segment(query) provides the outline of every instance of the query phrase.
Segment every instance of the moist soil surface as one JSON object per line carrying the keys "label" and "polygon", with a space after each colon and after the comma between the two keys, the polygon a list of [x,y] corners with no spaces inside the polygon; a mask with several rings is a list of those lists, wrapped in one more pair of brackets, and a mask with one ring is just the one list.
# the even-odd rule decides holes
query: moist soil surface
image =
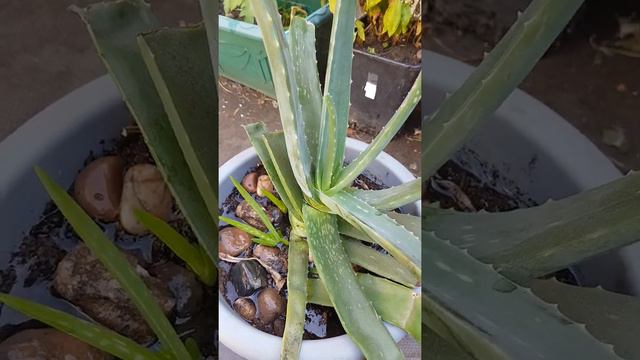
{"label": "moist soil surface", "polygon": [[[311,304],[307,304],[303,339],[310,340],[334,337],[345,334],[337,315],[333,308]],[[219,260],[219,282],[220,291],[227,302],[232,308],[235,301],[239,298],[231,281],[229,273],[234,265],[228,262]],[[221,209],[219,209],[220,214],[238,221],[243,221],[235,215],[235,209],[244,200],[236,188],[226,197]],[[372,176],[359,175],[351,186],[366,190],[379,190],[386,187]],[[277,321],[283,325],[286,318],[283,314],[272,324],[261,324],[258,320],[250,324],[256,328],[273,335],[282,336],[283,326],[276,325]],[[287,239],[291,228],[286,215],[283,220],[277,228]],[[256,166],[248,170],[246,174],[254,172],[259,176],[266,175],[266,171],[261,164],[256,164]],[[273,205],[268,199],[253,194],[252,197],[262,206]],[[256,244],[239,256],[241,258],[251,256],[252,251]],[[268,287],[276,288],[273,278],[269,274],[268,279]],[[256,304],[258,290],[248,297]],[[279,293],[285,298],[287,298],[286,284]],[[287,248],[281,244],[277,246],[286,254]],[[385,251],[376,245],[376,250]],[[286,272],[280,275],[287,276]],[[220,229],[228,227],[223,225]]]}
{"label": "moist soil surface", "polygon": [[[57,265],[67,253],[75,248],[81,241],[54,203],[48,202],[42,214],[41,220],[28,231],[13,254],[8,266],[0,271],[0,291],[27,297],[31,300],[60,309],[66,310],[75,315],[85,318],[74,306],[62,299],[55,296],[50,288]],[[113,239],[120,249],[135,256],[143,267],[149,268],[153,265],[171,262],[182,266],[186,266],[170,249],[152,235],[135,236],[126,233],[115,223],[107,223],[97,222],[109,238]],[[217,354],[216,345],[213,340],[212,332],[217,326],[217,305],[215,289],[204,286],[204,300],[200,312],[186,319],[175,319],[175,325],[179,334],[189,333],[199,344],[204,356]],[[127,168],[137,164],[154,162],[142,137],[134,125],[127,128],[128,136],[111,141],[102,141],[105,150],[99,154],[90,153],[85,161],[85,165],[99,157],[116,154],[125,160]],[[16,322],[15,316],[3,306],[0,315],[0,342],[19,331],[32,328],[45,326],[34,320]],[[175,205],[172,218],[168,223],[185,237],[193,242],[197,241],[190,227]],[[73,187],[68,192],[73,193]]]}

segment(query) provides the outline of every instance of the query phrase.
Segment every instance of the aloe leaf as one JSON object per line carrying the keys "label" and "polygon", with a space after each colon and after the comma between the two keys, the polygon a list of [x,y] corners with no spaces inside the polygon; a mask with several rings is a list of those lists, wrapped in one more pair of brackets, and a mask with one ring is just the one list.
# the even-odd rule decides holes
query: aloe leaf
{"label": "aloe leaf", "polygon": [[124,360],[158,360],[160,357],[145,347],[138,344],[134,341],[102,326],[90,322],[73,316],[69,314],[34,302],[9,295],[0,293],[0,302],[30,317],[57,329],[86,343],[96,348],[104,351]]}
{"label": "aloe leaf", "polygon": [[428,179],[461,147],[482,121],[488,119],[491,115],[527,75],[569,21],[575,12],[582,4],[584,0],[534,0],[528,7],[493,50],[458,90],[444,101],[433,115],[423,121],[422,158],[421,157],[423,179]]}
{"label": "aloe leaf", "polygon": [[[384,321],[401,328],[411,335],[416,341],[420,341],[421,331],[421,303],[420,294],[412,289],[397,284],[385,279],[367,274],[359,273],[356,274],[358,283],[366,296],[372,303],[377,313]],[[328,293],[325,287],[321,281],[317,279],[308,279],[308,301],[311,303],[326,306],[333,306]]]}
{"label": "aloe leaf", "polygon": [[[255,11],[256,19],[261,32],[271,71],[283,129],[285,137],[288,158],[299,187],[306,196],[313,196],[311,189],[312,180],[311,169],[311,159],[306,136],[304,120],[295,75],[289,44],[285,39],[280,16],[275,2],[271,0],[251,0],[251,5]],[[306,59],[300,58],[295,61],[303,61]]]}
{"label": "aloe leaf", "polygon": [[164,29],[138,36],[138,44],[150,75],[154,83],[183,154],[202,197],[212,218],[216,218],[218,214],[216,189],[217,185],[217,149],[213,140],[217,138],[218,118],[217,88],[208,53],[208,42],[204,27],[200,25],[173,29]]}
{"label": "aloe leaf", "polygon": [[162,102],[149,75],[135,38],[139,33],[148,32],[159,26],[158,22],[151,12],[148,5],[143,0],[125,0],[106,3],[97,3],[84,9],[74,8],[86,25],[100,56],[119,89],[125,102],[140,128],[147,144],[173,195],[200,243],[214,263],[217,258],[217,226],[198,190],[198,186],[192,175],[163,107]]}
{"label": "aloe leaf", "polygon": [[220,216],[219,219],[224,222],[230,225],[251,235],[254,237],[253,241],[255,242],[273,247],[279,242],[278,239],[271,235],[263,232],[249,225],[232,219],[224,216]]}
{"label": "aloe leaf", "polygon": [[475,360],[471,356],[459,348],[444,339],[432,330],[428,328],[423,329],[422,347],[429,352],[429,358],[435,360]]}
{"label": "aloe leaf", "polygon": [[322,281],[344,329],[354,342],[368,359],[380,358],[389,359],[397,359],[402,358],[402,354],[389,333],[380,320],[373,306],[363,292],[359,285],[341,241],[337,226],[336,216],[318,211],[308,206],[304,206],[303,215],[310,252]]}
{"label": "aloe leaf", "polygon": [[216,277],[216,270],[215,266],[211,260],[201,248],[193,245],[184,237],[163,220],[145,211],[136,209],[134,213],[139,222],[143,225],[160,240],[166,245],[193,270],[202,282],[210,287],[215,283]]}
{"label": "aloe leaf", "polygon": [[425,272],[430,277],[423,284],[423,321],[443,338],[455,344],[475,359],[520,359],[535,358],[558,359],[617,359],[609,345],[601,343],[585,330],[584,325],[574,323],[555,308],[537,298],[529,289],[521,287],[509,281],[487,265],[475,259],[462,250],[437,238],[427,231],[423,235],[424,242]]}
{"label": "aloe leaf", "polygon": [[295,77],[298,88],[298,93],[307,144],[310,154],[310,159],[312,163],[318,161],[318,145],[320,137],[320,131],[322,108],[322,95],[319,78],[316,54],[315,26],[302,17],[296,16],[292,16],[289,29],[291,58],[294,60],[292,64],[295,72]]}
{"label": "aloe leaf", "polygon": [[321,136],[318,158],[319,159],[316,165],[316,186],[320,189],[324,190],[330,188],[333,177],[337,143],[336,134],[336,119],[335,106],[331,96],[328,94],[323,97]]}
{"label": "aloe leaf", "polygon": [[341,170],[331,189],[326,192],[330,193],[334,193],[343,189],[351,185],[354,180],[370,165],[389,143],[405,122],[421,98],[422,79],[422,73],[420,72],[412,87],[400,106],[388,122],[367,148],[356,157],[351,163]]}
{"label": "aloe leaf", "polygon": [[343,241],[343,245],[352,263],[362,267],[371,272],[389,279],[409,287],[413,287],[420,281],[415,274],[391,256],[384,254],[369,246],[363,244],[359,241],[346,238]]}
{"label": "aloe leaf", "polygon": [[190,356],[174,329],[155,299],[142,280],[131,266],[124,255],[71,197],[66,191],[59,186],[40,168],[36,168],[36,172],[41,182],[54,202],[71,225],[73,229],[84,242],[91,252],[107,269],[125,291],[145,320],[158,337],[160,341],[176,358],[185,359]]}
{"label": "aloe leaf", "polygon": [[288,211],[284,203],[273,194],[267,190],[261,187],[261,191],[264,195],[270,201],[285,215]]}
{"label": "aloe leaf", "polygon": [[267,132],[263,123],[255,123],[244,126],[246,132],[251,142],[254,149],[258,155],[275,188],[285,205],[297,219],[302,219],[302,193],[297,183],[290,165],[287,160],[276,163],[276,157],[270,154],[281,156],[280,151],[284,148],[284,156],[279,159],[289,159],[286,155],[286,146],[283,133],[278,133],[281,135],[271,135],[273,143],[269,146],[264,136]]}
{"label": "aloe leaf", "polygon": [[[420,239],[422,230],[420,217],[408,214],[403,214],[391,211],[386,213],[387,215]],[[362,230],[360,226],[356,227],[345,220],[341,218],[338,219],[339,232],[344,235],[363,241],[371,243],[376,243],[376,240],[369,236],[366,232]]]}
{"label": "aloe leaf", "polygon": [[257,215],[268,230],[270,235],[274,237],[275,239],[279,239],[279,234],[271,222],[268,216],[265,211],[262,207],[247,191],[234,177],[229,177],[235,187],[243,198]]}
{"label": "aloe leaf", "polygon": [[207,36],[209,47],[208,45],[210,56],[210,61],[217,84],[218,74],[218,21],[219,5],[218,1],[210,0],[199,0],[202,17],[205,25]]}
{"label": "aloe leaf", "polygon": [[492,264],[507,277],[524,285],[531,279],[560,270],[590,257],[637,241],[640,231],[640,173],[633,173],[610,183],[558,201],[552,201],[541,206],[502,213],[463,213],[423,207],[423,222],[425,231],[433,231],[439,237],[449,240],[456,245],[469,251],[473,256],[484,262]]}
{"label": "aloe leaf", "polygon": [[333,18],[324,88],[324,96],[329,95],[334,102],[336,118],[335,137],[336,147],[333,167],[336,174],[342,168],[347,134],[349,115],[353,49],[353,36],[356,12],[356,1],[350,0],[336,0]]}
{"label": "aloe leaf", "polygon": [[414,234],[385,214],[372,207],[348,193],[343,191],[331,196],[321,194],[323,202],[341,217],[362,232],[366,233],[370,239],[381,246],[404,265],[410,268],[419,278],[421,275],[421,243],[419,238]]}
{"label": "aloe leaf", "polygon": [[287,289],[288,297],[287,301],[286,318],[281,350],[281,359],[298,359],[299,357],[304,331],[307,296],[308,255],[309,251],[307,242],[301,238],[292,235],[289,242],[288,264],[287,277]]}
{"label": "aloe leaf", "polygon": [[636,297],[614,293],[598,288],[591,288],[579,287],[561,283],[555,280],[535,280],[532,284],[532,292],[548,303],[558,304],[558,310],[572,320],[585,324],[588,331],[604,343],[612,344],[616,353],[621,357],[627,359],[637,358],[640,353],[640,345],[637,336],[640,326],[637,321],[640,317],[640,302]]}
{"label": "aloe leaf", "polygon": [[392,210],[417,201],[421,199],[421,179],[419,178],[403,184],[389,188],[380,190],[369,190],[355,189],[350,193],[359,199],[367,203],[371,206],[381,211]]}
{"label": "aloe leaf", "polygon": [[185,340],[185,346],[191,355],[191,359],[194,360],[199,360],[203,358],[205,358],[204,357],[200,351],[199,347],[197,343],[194,339],[194,338],[190,337]]}
{"label": "aloe leaf", "polygon": [[285,137],[284,132],[274,132],[263,134],[263,142],[273,163],[277,175],[282,183],[284,192],[278,194],[286,194],[293,208],[289,207],[296,218],[302,220],[302,214],[303,194],[297,182],[291,165],[288,161]]}

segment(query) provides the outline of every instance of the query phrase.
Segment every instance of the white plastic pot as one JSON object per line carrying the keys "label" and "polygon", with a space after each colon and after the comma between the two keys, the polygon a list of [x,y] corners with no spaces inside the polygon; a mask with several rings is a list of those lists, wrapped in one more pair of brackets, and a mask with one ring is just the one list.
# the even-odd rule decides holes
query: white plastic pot
{"label": "white plastic pot", "polygon": [[[219,341],[237,354],[249,360],[262,360],[279,359],[282,338],[274,336],[254,328],[237,314],[220,295],[219,300]],[[351,360],[362,359],[363,355],[347,335],[318,340],[304,340],[301,349],[301,359],[308,360],[326,360],[330,359]],[[253,148],[249,148],[235,156],[220,167],[219,172],[219,206],[222,207],[222,203],[234,187],[229,179],[230,175],[238,179],[243,177],[249,169],[255,166],[259,161],[258,157]],[[367,175],[372,175],[383,184],[390,186],[398,185],[416,179],[403,165],[389,155],[383,152],[376,159],[367,170]],[[345,155],[347,160],[352,160],[368,146],[360,141],[347,138]],[[392,325],[385,324],[396,342],[400,341],[405,335],[404,331]],[[420,214],[420,201],[403,207],[403,212]]]}

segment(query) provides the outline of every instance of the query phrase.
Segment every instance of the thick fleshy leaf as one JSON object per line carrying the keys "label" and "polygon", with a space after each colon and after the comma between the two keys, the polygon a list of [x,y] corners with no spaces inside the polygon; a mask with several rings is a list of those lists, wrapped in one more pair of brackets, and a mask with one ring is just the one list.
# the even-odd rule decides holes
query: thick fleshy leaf
{"label": "thick fleshy leaf", "polygon": [[73,316],[67,313],[27,300],[0,293],[0,302],[28,316],[63,332],[99,349],[125,360],[158,360],[162,359],[159,355],[140,345],[132,340],[104,327]]}
{"label": "thick fleshy leaf", "polygon": [[371,206],[381,211],[392,210],[417,201],[421,199],[421,179],[418,178],[414,180],[400,185],[385,189],[379,190],[369,190],[355,189],[351,191],[354,196],[367,203]]}
{"label": "thick fleshy leaf", "polygon": [[[254,149],[255,150],[281,199],[289,210],[289,212],[299,219],[302,219],[302,193],[298,185],[286,155],[286,146],[283,132],[276,132],[269,136],[270,140],[264,138],[267,133],[264,123],[255,123],[244,126],[246,132]],[[275,159],[280,159],[279,163]],[[267,143],[271,141],[270,145]]]}
{"label": "thick fleshy leaf", "polygon": [[416,275],[421,276],[421,243],[419,238],[413,233],[390,217],[365,203],[347,192],[343,191],[331,196],[328,196],[321,193],[321,198],[324,204],[355,228],[360,232],[364,232],[371,240],[381,246],[405,266],[409,267]]}
{"label": "thick fleshy leaf", "polygon": [[294,16],[291,20],[291,24],[289,30],[291,56],[293,60],[293,66],[295,73],[296,83],[298,87],[298,93],[307,144],[309,149],[311,162],[314,163],[318,161],[318,146],[321,134],[322,95],[319,78],[316,54],[315,26],[302,17]]}
{"label": "thick fleshy leaf", "polygon": [[338,232],[336,216],[318,211],[306,205],[303,209],[303,216],[307,234],[309,249],[321,280],[336,311],[344,329],[368,359],[380,358],[389,359],[397,359],[402,358],[402,354],[389,333],[380,320],[373,306],[363,292],[356,278]]}
{"label": "thick fleshy leaf", "polygon": [[294,360],[299,358],[304,332],[306,303],[307,303],[307,283],[309,251],[307,241],[294,235],[289,242],[287,281],[287,292],[288,296],[287,300],[286,319],[281,350],[281,359],[287,359]]}
{"label": "thick fleshy leaf", "polygon": [[174,329],[172,325],[164,314],[160,306],[143,281],[132,267],[124,255],[104,233],[101,228],[97,225],[71,197],[66,191],[59,186],[40,168],[36,168],[37,175],[53,201],[91,252],[105,267],[109,272],[119,283],[150,327],[158,337],[163,346],[175,357],[184,359],[189,358],[189,354]]}
{"label": "thick fleshy leaf", "polygon": [[351,83],[352,75],[353,39],[356,11],[356,1],[350,0],[336,0],[335,5],[327,64],[327,70],[324,85],[324,95],[330,95],[335,105],[336,123],[335,130],[336,148],[334,160],[334,173],[337,174],[343,163],[349,117]]}
{"label": "thick fleshy leaf", "polygon": [[198,186],[191,173],[157,91],[141,55],[136,39],[138,34],[153,30],[159,26],[158,22],[151,12],[148,5],[143,0],[125,0],[105,3],[97,3],[84,9],[74,8],[86,24],[101,57],[119,89],[125,102],[140,128],[147,144],[176,201],[192,228],[198,240],[212,260],[216,260],[217,226],[198,190]]}
{"label": "thick fleshy leaf", "polygon": [[428,352],[429,359],[438,360],[475,360],[471,356],[467,354],[461,349],[449,342],[445,340],[431,329],[425,327],[423,330],[423,336],[421,344],[425,352]]}
{"label": "thick fleshy leaf", "polygon": [[319,152],[318,156],[319,160],[316,164],[316,185],[319,189],[324,190],[329,189],[333,178],[336,153],[337,140],[336,137],[336,119],[335,106],[331,96],[327,94],[323,97],[323,102],[321,124],[321,135]]}
{"label": "thick fleshy leaf", "polygon": [[206,31],[209,44],[210,62],[212,66],[217,85],[218,73],[218,22],[219,2],[214,0],[199,0],[201,12]]}
{"label": "thick fleshy leaf", "polygon": [[[384,321],[401,328],[411,335],[416,341],[420,341],[421,331],[421,298],[419,289],[411,289],[394,283],[385,279],[362,273],[356,274],[359,285],[373,305],[376,311]],[[308,299],[310,303],[326,306],[333,306],[326,289],[321,281],[317,279],[309,279],[308,284],[309,292]]]}
{"label": "thick fleshy leaf", "polygon": [[[285,136],[287,155],[299,187],[306,196],[312,197],[312,179],[311,169],[312,163],[306,136],[304,118],[300,102],[299,89],[296,80],[296,72],[288,43],[285,38],[280,15],[275,2],[271,0],[251,0],[251,4],[255,12],[257,22],[260,29],[263,41],[268,58],[273,80],[282,126]],[[304,59],[295,59],[299,61]]]}
{"label": "thick fleshy leaf", "polygon": [[640,342],[638,342],[637,335],[640,330],[640,300],[636,297],[614,293],[598,288],[588,288],[569,285],[552,280],[533,280],[532,285],[533,293],[549,303],[557,304],[559,311],[574,321],[585,324],[588,331],[604,343],[612,344],[616,353],[624,359],[635,359],[640,357]]}
{"label": "thick fleshy leaf", "polygon": [[362,244],[360,241],[347,238],[343,238],[343,245],[352,263],[361,267],[371,272],[409,287],[413,287],[420,281],[415,274],[390,255],[384,254],[369,246]]}
{"label": "thick fleshy leaf", "polygon": [[584,0],[534,0],[520,16],[508,32],[474,72],[457,91],[446,99],[432,116],[423,120],[422,143],[422,169],[423,179],[429,179],[466,141],[483,120],[489,119],[493,113],[520,83],[546,51],[582,4]]}
{"label": "thick fleshy leaf", "polygon": [[560,270],[590,257],[637,241],[640,231],[640,173],[634,173],[597,188],[557,201],[552,201],[541,206],[502,213],[462,213],[423,206],[423,223],[425,231],[432,231],[440,238],[447,239],[457,246],[469,250],[470,254],[483,261],[492,264],[507,277],[524,285],[531,279]]}
{"label": "thick fleshy leaf", "polygon": [[456,344],[465,352],[478,359],[522,359],[535,358],[558,359],[617,359],[610,346],[599,341],[586,331],[583,325],[574,323],[555,308],[537,298],[529,289],[521,287],[503,277],[490,266],[476,260],[465,251],[436,238],[432,233],[424,233],[424,271],[430,276],[423,284],[423,319],[429,327],[449,342]]}
{"label": "thick fleshy leaf", "polygon": [[216,143],[218,128],[218,111],[217,88],[209,57],[206,33],[202,24],[196,26],[171,29],[164,29],[138,36],[138,42],[141,52],[157,91],[163,103],[167,115],[199,191],[213,219],[218,216],[218,205],[216,193],[217,185],[217,152]]}
{"label": "thick fleshy leaf", "polygon": [[420,72],[410,90],[400,106],[388,122],[363,152],[360,153],[352,162],[339,172],[338,176],[328,193],[334,193],[350,186],[355,179],[369,166],[391,141],[398,131],[408,118],[418,103],[421,99],[422,77]]}

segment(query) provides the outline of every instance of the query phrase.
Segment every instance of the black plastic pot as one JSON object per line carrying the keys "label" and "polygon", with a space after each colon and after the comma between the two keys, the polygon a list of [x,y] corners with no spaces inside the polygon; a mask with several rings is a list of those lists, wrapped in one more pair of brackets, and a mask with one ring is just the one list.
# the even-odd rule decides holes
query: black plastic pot
{"label": "black plastic pot", "polygon": [[[377,55],[354,49],[351,95],[351,107],[350,118],[356,122],[358,129],[376,134],[388,121],[403,101],[418,75],[421,69],[420,65],[409,65],[387,59]],[[420,122],[420,106],[418,104],[407,123],[418,127]]]}

